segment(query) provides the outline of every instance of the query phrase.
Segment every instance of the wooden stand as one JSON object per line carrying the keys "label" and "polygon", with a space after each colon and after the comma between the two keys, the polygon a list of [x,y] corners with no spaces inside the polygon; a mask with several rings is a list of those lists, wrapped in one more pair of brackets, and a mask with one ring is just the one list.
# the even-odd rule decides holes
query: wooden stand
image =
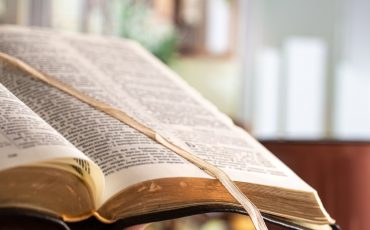
{"label": "wooden stand", "polygon": [[370,191],[370,142],[360,141],[288,141],[262,140],[261,143],[265,146],[286,164],[304,180],[317,190],[322,201],[325,207],[330,214],[343,229],[367,229],[370,224],[370,201],[369,197]]}

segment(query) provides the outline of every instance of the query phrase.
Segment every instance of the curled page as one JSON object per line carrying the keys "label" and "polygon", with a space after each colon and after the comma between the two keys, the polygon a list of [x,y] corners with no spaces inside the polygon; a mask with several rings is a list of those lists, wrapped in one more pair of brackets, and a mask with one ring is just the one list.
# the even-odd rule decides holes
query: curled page
{"label": "curled page", "polygon": [[[8,90],[5,86],[0,83],[0,121],[1,125],[0,130],[0,171],[4,171],[10,169],[20,166],[30,166],[49,167],[59,169],[70,172],[87,183],[91,190],[95,203],[95,207],[98,207],[98,202],[102,194],[104,186],[103,174],[97,165],[77,149],[60,134]],[[66,217],[72,220],[73,217]],[[74,219],[81,219],[79,217]]]}
{"label": "curled page", "polygon": [[217,167],[203,160],[186,150],[173,143],[157,133],[156,131],[148,127],[134,118],[129,116],[123,111],[108,104],[102,102],[81,92],[70,86],[52,77],[42,73],[26,63],[16,58],[4,53],[0,53],[0,58],[12,64],[17,66],[31,75],[31,76],[65,92],[99,110],[106,113],[115,118],[137,130],[171,150],[192,163],[213,177],[219,180],[231,195],[240,203],[250,216],[257,230],[262,230],[267,229],[260,212],[255,206],[239,189],[226,173]]}

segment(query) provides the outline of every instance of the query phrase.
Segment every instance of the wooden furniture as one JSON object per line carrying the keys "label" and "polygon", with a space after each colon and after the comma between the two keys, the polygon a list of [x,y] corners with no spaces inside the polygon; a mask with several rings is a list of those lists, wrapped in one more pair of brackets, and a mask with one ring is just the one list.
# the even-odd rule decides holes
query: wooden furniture
{"label": "wooden furniture", "polygon": [[353,230],[368,229],[370,224],[370,141],[289,141],[261,140],[262,144],[271,151],[284,162],[304,180],[317,190],[327,210],[333,218],[335,218],[342,229],[349,229]]}

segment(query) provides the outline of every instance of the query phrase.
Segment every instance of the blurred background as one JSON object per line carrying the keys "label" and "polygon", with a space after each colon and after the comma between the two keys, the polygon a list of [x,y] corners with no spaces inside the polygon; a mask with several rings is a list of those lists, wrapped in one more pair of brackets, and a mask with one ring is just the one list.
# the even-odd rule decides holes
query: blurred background
{"label": "blurred background", "polygon": [[366,98],[370,98],[370,76],[370,28],[367,24],[370,20],[370,2],[365,0],[283,0],[279,1],[263,0],[216,0],[210,1],[182,0],[0,0],[0,23],[50,27],[63,30],[127,37],[137,40],[168,65],[205,96],[236,121],[248,128],[256,137],[271,138],[340,138],[363,139],[370,137],[370,107]]}
{"label": "blurred background", "polygon": [[[369,200],[364,196],[356,202],[350,199],[359,195],[356,191],[370,191],[358,177],[367,178],[366,169],[370,164],[370,150],[357,149],[368,142],[370,135],[370,25],[370,1],[362,0],[275,0],[117,0],[0,0],[0,23],[48,27],[62,30],[124,37],[137,40],[217,106],[222,111],[232,117],[237,124],[245,128],[270,147],[301,176],[318,190],[325,204],[344,229],[364,229],[365,219],[370,219],[361,208]],[[201,216],[176,222],[155,224],[151,228],[184,229],[238,229],[234,222],[246,229],[247,219],[231,215]],[[274,148],[275,140],[288,140],[288,144],[303,144],[308,155],[289,155],[295,148],[282,150]],[[364,169],[360,168],[358,161],[362,162]]]}

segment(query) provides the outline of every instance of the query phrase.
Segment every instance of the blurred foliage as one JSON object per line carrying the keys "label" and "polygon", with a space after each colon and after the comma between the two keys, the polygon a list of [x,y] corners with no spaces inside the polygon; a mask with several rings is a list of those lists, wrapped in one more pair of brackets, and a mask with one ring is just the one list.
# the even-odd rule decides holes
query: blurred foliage
{"label": "blurred foliage", "polygon": [[121,34],[123,37],[132,39],[137,41],[165,63],[168,63],[172,58],[176,50],[177,38],[176,31],[173,25],[159,18],[154,13],[146,3],[130,0],[124,1],[124,2],[121,10],[122,18]]}

